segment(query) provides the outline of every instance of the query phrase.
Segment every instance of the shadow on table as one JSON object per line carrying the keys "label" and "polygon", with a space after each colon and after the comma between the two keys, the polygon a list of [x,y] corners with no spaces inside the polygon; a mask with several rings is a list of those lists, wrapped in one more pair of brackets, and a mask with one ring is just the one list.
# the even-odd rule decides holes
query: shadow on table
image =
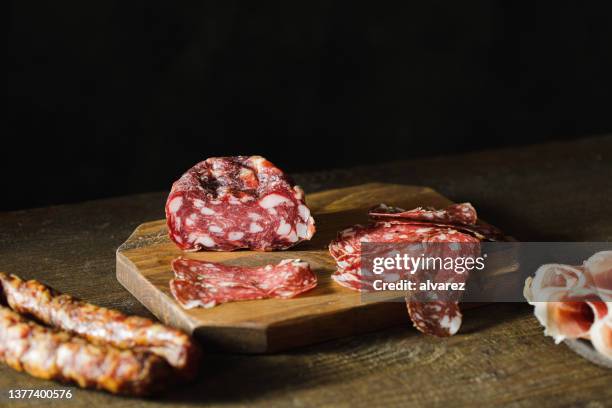
{"label": "shadow on table", "polygon": [[237,403],[251,401],[268,396],[275,393],[280,393],[288,395],[291,391],[316,386],[322,382],[328,383],[334,380],[329,376],[323,375],[311,365],[305,362],[299,352],[277,355],[252,355],[220,354],[206,355],[198,380],[190,384],[174,388],[164,396],[163,401],[177,403],[196,403],[232,402]]}
{"label": "shadow on table", "polygon": [[[286,396],[297,391],[342,382],[349,382],[381,369],[380,362],[373,355],[387,355],[406,362],[406,368],[419,365],[430,354],[434,355],[452,343],[466,341],[475,334],[490,330],[501,324],[520,318],[530,311],[528,305],[517,303],[506,303],[479,307],[465,311],[464,324],[459,335],[444,340],[422,335],[412,328],[407,316],[405,325],[366,334],[339,339],[278,354],[258,355],[249,355],[216,353],[206,355],[198,381],[187,385],[176,387],[163,397],[163,401],[178,403],[249,402],[277,394]],[[418,349],[423,355],[415,354]]]}

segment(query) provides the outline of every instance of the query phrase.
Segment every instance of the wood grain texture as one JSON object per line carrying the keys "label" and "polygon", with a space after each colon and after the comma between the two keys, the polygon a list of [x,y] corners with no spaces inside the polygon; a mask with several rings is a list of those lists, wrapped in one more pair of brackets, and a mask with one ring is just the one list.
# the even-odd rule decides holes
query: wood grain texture
{"label": "wood grain texture", "polygon": [[[251,355],[218,353],[207,354],[198,382],[173,389],[168,395],[156,400],[128,399],[86,390],[75,390],[73,401],[45,400],[8,401],[8,389],[56,389],[64,386],[33,378],[0,365],[0,407],[102,407],[149,408],[206,406],[211,407],[406,407],[508,406],[513,407],[608,407],[612,398],[612,370],[599,367],[580,357],[564,345],[557,345],[543,334],[530,306],[522,304],[497,304],[467,311],[461,332],[451,339],[436,339],[421,335],[408,325],[331,341],[276,354]],[[431,186],[454,202],[471,201],[483,217],[523,241],[612,241],[612,135],[582,140],[391,163],[347,169],[294,175],[307,193],[376,181]],[[39,280],[94,303],[151,318],[151,314],[117,282],[115,275],[115,251],[140,223],[162,218],[167,191],[0,214],[0,269]]]}
{"label": "wood grain texture", "polygon": [[[382,202],[406,208],[422,206],[445,207],[452,202],[430,188],[377,183],[331,190],[308,195],[307,199],[317,223],[317,232],[312,240],[285,251],[265,252],[244,251],[183,253],[168,239],[165,219],[140,225],[129,238],[117,251],[117,279],[155,315],[165,323],[195,334],[206,346],[251,353],[272,352],[400,324],[410,324],[404,302],[364,302],[360,293],[342,287],[331,280],[331,275],[336,269],[335,262],[329,254],[327,246],[340,230],[350,225],[367,222],[367,209]],[[247,266],[258,266],[277,263],[284,258],[307,260],[318,277],[318,286],[314,290],[290,300],[272,299],[227,303],[210,309],[197,308],[185,311],[173,298],[167,284],[173,276],[169,263],[178,256],[201,260]]]}

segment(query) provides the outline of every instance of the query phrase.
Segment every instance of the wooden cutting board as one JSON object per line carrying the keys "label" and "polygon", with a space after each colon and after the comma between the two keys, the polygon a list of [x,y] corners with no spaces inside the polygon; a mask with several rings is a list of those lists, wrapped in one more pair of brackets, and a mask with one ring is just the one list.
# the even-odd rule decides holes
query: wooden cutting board
{"label": "wooden cutting board", "polygon": [[[317,232],[311,241],[302,243],[290,250],[264,253],[248,251],[183,253],[168,239],[165,219],[141,224],[116,252],[117,280],[164,323],[183,329],[201,339],[205,346],[250,353],[272,352],[400,324],[411,325],[403,302],[363,303],[359,293],[343,288],[329,279],[336,266],[327,249],[328,244],[342,228],[367,221],[367,209],[382,202],[405,208],[428,206],[443,208],[452,202],[429,187],[423,187],[374,183],[353,187],[331,190],[308,195],[307,200],[315,219]],[[309,262],[318,277],[319,283],[316,289],[290,300],[272,299],[228,303],[209,309],[183,309],[171,295],[168,284],[173,275],[170,265],[171,260],[181,255],[195,259],[254,266],[277,262],[287,258],[298,258]]]}

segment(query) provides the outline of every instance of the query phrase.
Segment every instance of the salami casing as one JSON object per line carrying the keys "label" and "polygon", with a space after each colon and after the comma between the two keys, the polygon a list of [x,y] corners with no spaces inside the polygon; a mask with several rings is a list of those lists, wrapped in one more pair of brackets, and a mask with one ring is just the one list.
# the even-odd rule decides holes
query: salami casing
{"label": "salami casing", "polygon": [[271,298],[292,298],[317,286],[317,276],[312,272],[308,263],[293,259],[286,259],[275,265],[269,265],[258,267],[228,266],[223,264],[179,258],[173,261],[172,266],[176,276],[170,283],[171,292],[180,304],[187,309],[197,307],[211,308],[219,304],[235,301]]}
{"label": "salami casing", "polygon": [[305,202],[303,190],[292,182],[282,171],[261,156],[212,157],[197,164],[174,183],[166,204],[166,215],[170,238],[184,251],[206,250],[229,251],[244,248],[260,251],[286,249],[312,237],[315,231],[314,221]]}

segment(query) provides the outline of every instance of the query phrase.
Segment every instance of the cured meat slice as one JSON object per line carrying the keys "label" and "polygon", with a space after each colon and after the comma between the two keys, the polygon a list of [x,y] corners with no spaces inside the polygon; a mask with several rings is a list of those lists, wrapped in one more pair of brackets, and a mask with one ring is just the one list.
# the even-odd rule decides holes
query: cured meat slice
{"label": "cured meat slice", "polygon": [[165,360],[153,354],[119,349],[109,345],[94,345],[81,338],[72,335],[64,331],[53,330],[28,320],[10,309],[0,306],[0,360],[15,370],[24,371],[37,378],[75,383],[81,387],[105,390],[112,393],[140,396],[160,391],[171,376],[172,370]]}
{"label": "cured meat slice", "polygon": [[452,204],[445,209],[441,210],[430,207],[420,207],[410,210],[405,210],[398,207],[393,207],[382,203],[368,211],[371,218],[394,218],[413,221],[419,221],[432,222],[444,224],[451,224],[455,223],[459,224],[472,225],[476,224],[477,218],[477,214],[475,208],[469,203]]}
{"label": "cured meat slice", "polygon": [[297,186],[279,169],[261,156],[212,157],[197,164],[174,183],[166,204],[166,214],[169,236],[182,250],[189,251],[205,250],[228,251],[244,248],[260,251],[280,250],[286,249],[312,237],[315,231],[314,220],[305,202],[303,190]]}
{"label": "cured meat slice", "polygon": [[135,316],[127,316],[119,311],[96,306],[74,298],[66,294],[62,294],[35,280],[24,281],[15,275],[8,275],[0,272],[0,292],[14,311],[31,316],[45,324],[83,337],[95,344],[109,344],[122,349],[137,349],[150,352],[161,356],[183,376],[189,378],[193,377],[197,372],[200,354],[199,350],[189,335],[180,331],[154,322],[149,319]]}
{"label": "cured meat slice", "polygon": [[592,285],[597,288],[598,294],[608,301],[612,301],[612,251],[603,251],[593,255],[585,262],[584,267],[589,273],[590,278],[592,281]]}
{"label": "cured meat slice", "polygon": [[413,301],[407,301],[408,312],[414,325],[419,331],[439,337],[447,337],[456,334],[462,323],[462,314],[458,302],[438,301],[421,302]]}
{"label": "cured meat slice", "polygon": [[478,220],[476,211],[472,205],[468,203],[454,204],[443,210],[438,210],[430,208],[419,208],[407,211],[401,208],[388,206],[384,204],[380,204],[369,211],[369,216],[374,220],[382,220],[409,223],[416,225],[425,225],[445,227],[451,227],[459,231],[470,234],[483,241],[503,241],[507,240],[504,234],[498,229],[493,226]]}
{"label": "cured meat slice", "polygon": [[[606,318],[598,319],[593,325],[590,334],[590,338],[593,345],[597,351],[608,358],[612,359],[612,318],[610,312]],[[612,310],[612,304],[608,303],[608,310]]]}
{"label": "cured meat slice", "polygon": [[258,267],[229,266],[217,263],[182,258],[178,258],[171,263],[176,277],[170,282],[170,289],[177,301],[186,309],[198,307],[210,308],[220,304],[235,301],[271,298],[292,298],[317,286],[317,276],[312,272],[308,263],[295,259],[286,259],[275,265],[269,265]]}
{"label": "cured meat slice", "polygon": [[580,266],[553,264],[542,265],[536,272],[535,276],[526,280],[524,294],[529,303],[534,306],[534,314],[545,330],[545,335],[551,336],[557,344],[566,339],[586,339],[591,341],[596,350],[605,356],[612,358],[612,303],[609,296],[609,284],[612,280],[612,251],[603,251],[595,254]]}
{"label": "cured meat slice", "polygon": [[[330,253],[337,263],[337,270],[331,278],[339,284],[352,290],[369,291],[373,289],[373,281],[381,278],[360,267],[362,259],[367,256],[371,258],[385,254],[364,253],[363,242],[403,244],[413,243],[438,244],[418,247],[435,256],[431,251],[439,251],[441,256],[478,256],[480,240],[451,227],[424,223],[388,222],[382,221],[366,225],[356,225],[339,232],[337,238],[328,245]],[[417,292],[406,297],[408,312],[416,328],[424,333],[439,336],[448,336],[454,334],[460,327],[462,318],[457,299],[446,297],[444,301],[428,299],[425,295]],[[466,283],[469,273],[458,274],[444,270],[430,272],[427,276],[414,275],[411,279],[417,283],[428,278],[440,282],[449,282]],[[390,250],[383,245],[375,247],[384,252]],[[398,275],[396,279],[406,279],[407,275]],[[451,244],[467,244],[457,246]]]}

